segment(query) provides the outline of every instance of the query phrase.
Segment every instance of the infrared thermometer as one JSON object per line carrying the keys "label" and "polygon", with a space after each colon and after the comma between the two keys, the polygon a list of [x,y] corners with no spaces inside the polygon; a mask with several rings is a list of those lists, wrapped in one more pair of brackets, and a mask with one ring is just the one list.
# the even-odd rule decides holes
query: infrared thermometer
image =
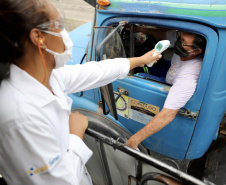
{"label": "infrared thermometer", "polygon": [[[155,49],[153,56],[155,56],[162,53],[164,51],[170,46],[170,41],[168,40],[164,40],[160,41],[156,44],[154,49]],[[148,67],[152,67],[155,62],[155,61],[150,62],[152,63],[147,64]]]}

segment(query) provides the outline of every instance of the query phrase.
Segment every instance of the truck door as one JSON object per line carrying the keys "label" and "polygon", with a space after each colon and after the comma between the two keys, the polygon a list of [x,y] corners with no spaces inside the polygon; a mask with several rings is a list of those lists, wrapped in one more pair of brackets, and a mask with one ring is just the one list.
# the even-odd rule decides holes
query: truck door
{"label": "truck door", "polygon": [[[160,131],[143,141],[143,144],[149,149],[153,151],[169,157],[181,160],[185,158],[196,123],[198,119],[198,115],[202,102],[213,62],[214,57],[218,40],[218,37],[215,31],[209,27],[195,23],[175,20],[140,18],[124,17],[122,18],[114,18],[104,22],[103,26],[109,26],[116,25],[121,21],[128,21],[129,25],[137,24],[150,26],[191,32],[202,35],[206,38],[207,42],[206,51],[204,55],[203,62],[196,90],[193,96],[183,108],[179,112],[175,119],[167,126]],[[160,82],[150,79],[142,78],[136,75],[132,71],[125,79],[119,80],[113,83],[113,92],[116,99],[117,97],[116,107],[119,121],[133,134],[140,130],[142,128],[162,109],[170,88],[171,86],[168,84]],[[102,58],[107,56],[104,48],[101,53]],[[103,34],[99,38],[103,39]]]}

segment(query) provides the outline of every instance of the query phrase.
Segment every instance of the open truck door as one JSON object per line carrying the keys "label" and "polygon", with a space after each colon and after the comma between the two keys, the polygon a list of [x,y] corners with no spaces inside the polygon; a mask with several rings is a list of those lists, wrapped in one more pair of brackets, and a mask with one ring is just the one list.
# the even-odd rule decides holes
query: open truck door
{"label": "open truck door", "polygon": [[[203,99],[205,94],[204,92],[207,87],[208,78],[204,78],[210,75],[215,55],[209,52],[205,52],[200,75],[197,86],[196,91],[192,97],[182,109],[178,113],[178,114],[172,122],[164,128],[142,142],[150,150],[172,158],[180,160],[189,159],[200,157],[198,152],[194,153],[189,152],[190,143],[195,129]],[[113,82],[113,94],[119,95],[120,91],[126,92],[118,102],[116,102],[116,107],[120,123],[121,123],[133,134],[140,130],[145,125],[157,114],[160,112],[163,107],[166,98],[169,92],[171,85],[151,79],[145,78],[136,74],[129,75],[124,79]],[[211,50],[215,53],[218,40],[217,33],[212,29],[204,25],[200,25],[195,23],[173,20],[169,21],[153,18],[128,18],[122,17],[120,18],[112,18],[105,21],[103,26],[109,26],[114,25],[123,20],[128,21],[132,25],[131,23],[166,28],[174,30],[184,30],[204,35],[207,40],[207,51]],[[203,32],[197,32],[197,30],[201,30]],[[212,45],[209,43],[215,43]]]}

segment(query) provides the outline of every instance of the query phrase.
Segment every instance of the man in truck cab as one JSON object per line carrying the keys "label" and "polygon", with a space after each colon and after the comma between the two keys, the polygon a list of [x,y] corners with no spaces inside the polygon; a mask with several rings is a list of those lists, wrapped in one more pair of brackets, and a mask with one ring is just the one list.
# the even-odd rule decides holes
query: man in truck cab
{"label": "man in truck cab", "polygon": [[142,27],[134,26],[134,32],[142,32],[163,40],[168,39],[174,48],[174,54],[171,61],[171,65],[166,75],[165,81],[172,85],[166,99],[162,110],[150,120],[148,124],[132,136],[130,138],[127,142],[127,145],[131,147],[136,149],[139,143],[160,130],[170,123],[175,117],[180,108],[181,108],[187,103],[194,93],[195,91],[201,67],[206,45],[206,41],[203,36],[192,33],[181,31],[179,33],[173,30],[157,29],[153,29]]}

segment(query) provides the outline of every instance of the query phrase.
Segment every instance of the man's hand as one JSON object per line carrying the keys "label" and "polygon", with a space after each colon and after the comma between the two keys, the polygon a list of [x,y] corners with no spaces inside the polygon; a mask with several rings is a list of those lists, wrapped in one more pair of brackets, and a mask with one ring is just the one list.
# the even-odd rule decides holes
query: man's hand
{"label": "man's hand", "polygon": [[129,58],[130,64],[130,69],[132,69],[136,67],[142,67],[146,64],[148,64],[154,61],[158,62],[157,61],[162,57],[161,53],[160,55],[153,56],[154,52],[154,49],[150,51],[141,56],[142,57],[137,57]]}
{"label": "man's hand", "polygon": [[137,149],[140,142],[140,141],[135,140],[138,138],[131,136],[127,142],[126,145],[127,145],[132,148]]}
{"label": "man's hand", "polygon": [[69,122],[70,134],[72,134],[76,135],[82,139],[83,139],[86,128],[87,130],[88,124],[88,117],[87,117],[83,115],[78,112],[74,112],[76,113],[71,113],[69,118]]}

